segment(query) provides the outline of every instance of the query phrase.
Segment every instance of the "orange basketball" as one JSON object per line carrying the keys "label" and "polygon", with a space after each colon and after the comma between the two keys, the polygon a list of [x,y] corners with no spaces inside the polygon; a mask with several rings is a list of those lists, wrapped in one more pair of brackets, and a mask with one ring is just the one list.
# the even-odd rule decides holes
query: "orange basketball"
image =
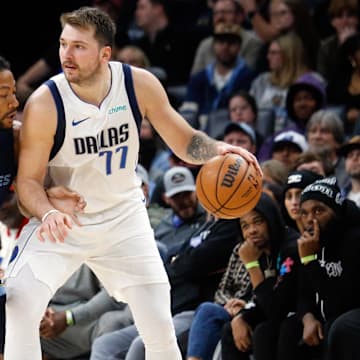
{"label": "orange basketball", "polygon": [[255,207],[260,197],[262,189],[262,176],[251,162],[249,163],[239,155],[235,154],[226,154],[217,156],[208,161],[201,167],[196,179],[196,189],[198,198],[202,206],[208,211],[219,218],[228,219],[238,218],[250,211]]}

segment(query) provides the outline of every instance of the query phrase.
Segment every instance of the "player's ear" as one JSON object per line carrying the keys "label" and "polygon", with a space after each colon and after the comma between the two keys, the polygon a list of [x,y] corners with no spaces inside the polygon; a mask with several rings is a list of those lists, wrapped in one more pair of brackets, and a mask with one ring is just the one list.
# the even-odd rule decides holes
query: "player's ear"
{"label": "player's ear", "polygon": [[104,46],[101,50],[101,58],[106,61],[109,61],[111,59],[112,53],[112,48],[109,46]]}

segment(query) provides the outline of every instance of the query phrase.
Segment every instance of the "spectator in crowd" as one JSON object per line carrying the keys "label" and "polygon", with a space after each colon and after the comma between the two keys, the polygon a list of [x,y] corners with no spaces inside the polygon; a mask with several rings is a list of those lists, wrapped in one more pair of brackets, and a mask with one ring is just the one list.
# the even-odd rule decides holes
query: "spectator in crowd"
{"label": "spectator in crowd", "polygon": [[206,217],[205,211],[198,201],[196,194],[195,180],[191,172],[187,167],[176,166],[169,169],[164,175],[164,187],[165,191],[164,196],[165,201],[171,209],[171,212],[165,217],[162,220],[154,230],[156,240],[165,245],[169,251],[173,248],[179,248],[195,231],[199,229],[204,222]]}
{"label": "spectator in crowd", "polygon": [[351,136],[359,126],[358,122],[360,117],[360,39],[360,33],[358,32],[353,35],[349,36],[345,42],[342,45],[338,54],[337,63],[337,68],[329,79],[328,94],[329,103],[336,105],[342,109],[344,113],[344,129],[346,134]]}
{"label": "spectator in crowd", "polygon": [[298,261],[296,242],[299,233],[285,226],[280,211],[274,201],[264,194],[254,210],[241,217],[240,224],[243,236],[245,240],[240,247],[239,256],[248,271],[254,295],[251,305],[245,307],[223,327],[221,342],[223,360],[248,359],[251,351],[257,360],[274,359],[276,351],[276,339],[281,321],[286,318],[287,314],[296,309],[296,293]]}
{"label": "spectator in crowd", "polygon": [[309,170],[296,170],[290,172],[288,176],[286,184],[284,188],[283,197],[283,211],[284,219],[287,225],[293,228],[300,233],[301,228],[300,225],[300,196],[303,189],[315,181],[323,178],[323,176]]}
{"label": "spectator in crowd", "polygon": [[[316,59],[319,43],[319,36],[314,25],[309,9],[303,1],[299,0],[271,0],[268,7],[268,13],[265,15],[257,6],[256,0],[241,0],[248,17],[254,30],[259,37],[266,44],[263,48],[264,54],[266,54],[268,45],[275,37],[288,31],[293,31],[299,35],[305,47],[305,58],[306,63],[310,69],[316,69]],[[261,63],[263,56],[259,56],[260,61],[256,68],[260,72],[265,70],[267,66]]]}
{"label": "spectator in crowd", "polygon": [[345,170],[350,177],[350,181],[344,188],[344,194],[348,199],[353,200],[360,208],[360,136],[356,135],[350,139],[343,145],[339,149],[339,155],[345,158]]}
{"label": "spectator in crowd", "polygon": [[[255,66],[258,60],[259,52],[262,44],[253,31],[247,30],[242,27],[245,18],[245,14],[243,9],[239,2],[235,0],[218,0],[214,2],[212,13],[213,28],[214,28],[221,23],[240,25],[240,33],[242,40],[239,52],[239,56],[242,57],[250,68],[255,69]],[[191,73],[194,74],[204,69],[215,60],[214,47],[213,49],[214,37],[210,36],[201,41],[197,48],[192,66]]]}
{"label": "spectator in crowd", "polygon": [[317,70],[322,74],[325,79],[331,79],[338,70],[336,67],[336,56],[333,56],[338,53],[339,49],[346,39],[357,32],[359,23],[359,8],[357,0],[330,0],[328,7],[328,12],[330,19],[331,25],[336,32],[322,40],[318,51]]}
{"label": "spectator in crowd", "polygon": [[250,126],[245,123],[229,122],[224,131],[223,139],[226,143],[243,147],[249,151],[254,154],[256,153],[256,138],[254,130]]}
{"label": "spectator in crowd", "polygon": [[297,316],[290,317],[283,324],[279,341],[281,345],[278,354],[279,360],[310,358],[311,354],[326,360],[340,359],[344,360],[357,359],[360,355],[359,345],[360,337],[360,314],[359,310],[360,290],[358,279],[358,256],[360,249],[360,233],[359,222],[360,210],[353,202],[343,198],[337,185],[335,176],[319,180],[307,186],[301,194],[300,205],[302,232],[298,242],[298,249],[302,264],[299,274],[300,289],[298,297],[298,305]]}
{"label": "spectator in crowd", "polygon": [[127,45],[125,46],[120,48],[116,50],[116,52],[114,56],[114,60],[117,60],[130,65],[135,66],[142,68],[149,68],[150,66],[150,62],[147,56],[142,49],[134,45]]}
{"label": "spectator in crowd", "polygon": [[282,119],[278,118],[278,124],[282,124],[282,130],[277,131],[274,135],[269,135],[265,140],[258,152],[258,157],[262,162],[270,157],[272,145],[275,137],[281,132],[288,131],[295,131],[301,134],[305,134],[306,125],[310,118],[316,111],[325,107],[326,102],[325,85],[324,80],[313,73],[307,73],[302,76],[293,84],[289,88],[286,98],[286,114],[284,114]]}
{"label": "spectator in crowd", "polygon": [[165,85],[166,85],[167,76],[164,70],[160,67],[152,66],[148,57],[143,50],[139,47],[135,45],[128,44],[115,50],[114,59],[130,65],[135,66],[146,69],[151,72]]}
{"label": "spectator in crowd", "polygon": [[256,137],[256,144],[258,149],[262,145],[263,139],[263,135],[259,129],[257,117],[258,115],[258,107],[255,99],[248,91],[241,90],[236,92],[230,97],[228,106],[229,118],[232,122],[246,123],[254,129]]}
{"label": "spectator in crowd", "polygon": [[325,107],[326,105],[326,82],[316,71],[311,73],[307,73],[301,76],[295,83],[290,86],[286,99],[286,110],[287,120],[284,124],[285,128],[293,128],[299,132],[304,134],[306,125],[312,114],[316,111]]}
{"label": "spectator in crowd", "polygon": [[288,171],[287,167],[284,164],[284,163],[278,160],[274,159],[270,159],[263,162],[261,162],[261,166],[263,173],[263,180],[264,182],[276,184],[281,186],[285,185],[287,179]]}
{"label": "spectator in crowd", "polygon": [[311,71],[305,63],[303,42],[300,37],[294,32],[287,32],[289,33],[279,35],[270,42],[267,54],[267,58],[269,66],[269,71],[261,72],[254,80],[251,85],[250,92],[254,97],[260,109],[267,110],[275,116],[275,120],[274,129],[280,129],[276,124],[278,118],[283,117],[286,112],[286,95],[289,87],[303,75],[306,73],[311,73]]}
{"label": "spectator in crowd", "polygon": [[[168,0],[137,0],[135,14],[135,20],[136,24],[143,32],[139,38],[131,40],[131,44],[135,45],[141,48],[148,57],[152,66],[161,68],[165,71],[166,77],[166,83],[168,86],[173,85],[185,84],[187,81],[196,47],[198,42],[196,38],[184,36],[180,29],[176,28],[172,18],[171,10],[172,2]],[[178,62],[181,58],[181,63]]]}
{"label": "spectator in crowd", "polygon": [[272,150],[272,159],[278,160],[282,162],[286,166],[288,170],[292,169],[297,159],[300,154],[308,149],[308,145],[305,136],[294,131],[290,130],[282,132],[275,137]]}
{"label": "spectator in crowd", "polygon": [[187,88],[187,93],[183,104],[180,109],[182,113],[191,112],[196,116],[198,128],[206,129],[206,121],[209,114],[219,109],[226,109],[231,95],[236,91],[241,89],[248,90],[254,74],[246,64],[243,58],[238,57],[238,53],[241,43],[241,30],[238,25],[221,23],[217,25],[214,31],[214,45],[215,61],[209,65],[203,70],[191,76]]}
{"label": "spectator in crowd", "polygon": [[[242,242],[235,246],[231,256],[225,273],[215,294],[214,302],[206,302],[200,305],[197,309],[190,329],[187,354],[189,360],[210,360],[218,343],[221,338],[221,330],[223,325],[231,320],[253,297],[251,283],[249,273],[244,262],[242,261],[240,249]],[[267,195],[262,195],[254,211],[260,211],[265,208]],[[272,239],[267,237],[261,246],[265,247],[271,244]],[[272,215],[275,217],[280,213],[276,212]],[[243,238],[243,241],[252,241],[249,239]],[[274,222],[273,217],[270,221]],[[255,244],[256,248],[259,245]]]}
{"label": "spectator in crowd", "polygon": [[308,170],[323,176],[325,177],[331,174],[332,170],[331,164],[324,157],[319,154],[312,151],[308,150],[299,155],[299,156],[295,163],[293,170],[301,171],[302,170]]}
{"label": "spectator in crowd", "polygon": [[319,110],[312,115],[306,126],[306,137],[309,145],[309,149],[322,156],[325,156],[331,164],[332,168],[331,174],[336,176],[340,187],[343,188],[349,180],[345,170],[344,159],[338,155],[338,148],[344,143],[345,137],[343,123],[338,115],[334,112],[330,110]]}
{"label": "spectator in crowd", "polygon": [[263,173],[263,192],[267,193],[277,204],[281,209],[283,201],[283,189],[286,182],[289,170],[288,169],[283,162],[275,159],[270,159],[260,163]]}
{"label": "spectator in crowd", "polygon": [[[163,177],[165,172],[171,168],[176,166],[180,166],[188,168],[191,172],[195,178],[200,168],[200,166],[188,163],[179,158],[173,151],[169,150],[166,158],[160,157],[155,163],[149,173],[150,179],[156,178],[154,179],[155,184],[153,189],[150,195],[150,203],[157,203],[164,207],[170,207],[164,200],[163,194],[165,193]],[[162,164],[159,170],[159,162]],[[154,173],[155,174],[159,175],[154,177]]]}

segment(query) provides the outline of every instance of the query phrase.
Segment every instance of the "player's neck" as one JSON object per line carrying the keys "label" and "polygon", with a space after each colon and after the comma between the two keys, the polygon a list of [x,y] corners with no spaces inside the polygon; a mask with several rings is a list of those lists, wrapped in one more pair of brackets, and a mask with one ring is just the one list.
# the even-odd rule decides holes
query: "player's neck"
{"label": "player's neck", "polygon": [[94,105],[99,106],[108,93],[110,89],[111,85],[111,72],[109,68],[105,68],[103,72],[99,72],[99,73],[88,80],[80,83],[71,83],[72,88],[79,98],[86,102]]}

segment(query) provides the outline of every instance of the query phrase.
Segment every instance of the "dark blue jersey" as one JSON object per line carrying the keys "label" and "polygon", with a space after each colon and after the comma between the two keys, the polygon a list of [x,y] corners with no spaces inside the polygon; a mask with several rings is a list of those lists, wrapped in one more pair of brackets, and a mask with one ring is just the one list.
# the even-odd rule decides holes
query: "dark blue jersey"
{"label": "dark blue jersey", "polygon": [[14,142],[14,136],[13,129],[2,129],[0,132],[0,206],[8,194],[10,186],[11,186],[16,175],[17,166],[15,153]]}

